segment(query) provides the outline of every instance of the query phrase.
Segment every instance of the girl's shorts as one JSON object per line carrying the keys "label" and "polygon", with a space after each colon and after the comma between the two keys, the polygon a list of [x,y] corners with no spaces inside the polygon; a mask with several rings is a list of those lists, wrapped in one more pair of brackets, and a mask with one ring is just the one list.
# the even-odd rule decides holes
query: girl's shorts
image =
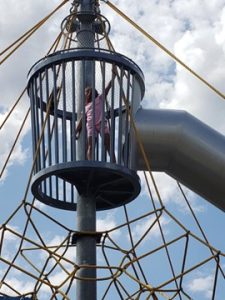
{"label": "girl's shorts", "polygon": [[[101,123],[99,123],[95,125],[95,136],[97,136],[97,134],[101,134]],[[87,134],[88,138],[89,136],[93,136],[93,127],[91,126],[87,126]],[[109,128],[107,120],[105,120],[104,125],[104,134],[110,133],[109,132]]]}

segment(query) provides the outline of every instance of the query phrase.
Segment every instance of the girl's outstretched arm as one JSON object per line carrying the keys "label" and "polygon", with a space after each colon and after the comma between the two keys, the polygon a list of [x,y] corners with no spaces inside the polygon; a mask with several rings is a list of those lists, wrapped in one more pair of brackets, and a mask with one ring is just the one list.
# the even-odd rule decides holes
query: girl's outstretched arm
{"label": "girl's outstretched arm", "polygon": [[81,116],[78,122],[75,133],[76,135],[76,139],[78,139],[79,138],[82,127],[82,116]]}
{"label": "girl's outstretched arm", "polygon": [[115,66],[113,66],[112,71],[112,78],[109,82],[105,89],[105,98],[107,96],[109,91],[112,86],[112,82],[114,79],[116,75],[116,71]]}

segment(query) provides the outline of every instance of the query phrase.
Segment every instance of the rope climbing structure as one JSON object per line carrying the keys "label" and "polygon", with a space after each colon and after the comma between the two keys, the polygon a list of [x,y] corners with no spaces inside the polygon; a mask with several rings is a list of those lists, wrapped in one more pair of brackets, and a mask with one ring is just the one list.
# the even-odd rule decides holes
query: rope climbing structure
{"label": "rope climbing structure", "polygon": [[[72,1],[69,14],[61,21],[61,30],[44,57],[39,59],[31,68],[28,75],[28,82],[0,124],[0,134],[3,133],[8,123],[14,116],[21,102],[30,100],[30,104],[25,113],[1,170],[1,177],[3,179],[22,134],[31,118],[31,130],[27,133],[32,141],[33,157],[28,174],[28,181],[18,205],[1,224],[0,265],[1,284],[0,289],[0,299],[76,299],[80,300],[99,299],[195,299],[189,285],[190,281],[203,271],[208,272],[206,277],[210,285],[208,299],[220,299],[225,293],[225,252],[213,246],[209,241],[190,203],[186,191],[181,184],[177,181],[177,196],[184,204],[192,221],[190,228],[184,224],[161,194],[153,172],[148,150],[136,118],[145,92],[144,74],[138,65],[132,60],[124,55],[117,53],[110,39],[111,24],[106,17],[101,14],[99,1]],[[0,53],[0,65],[4,63],[51,17],[70,1],[62,1],[55,9]],[[170,52],[108,0],[103,2],[117,14],[122,17],[171,57],[224,99],[224,95]],[[134,161],[138,161],[137,153],[142,157],[145,171],[139,171]]]}

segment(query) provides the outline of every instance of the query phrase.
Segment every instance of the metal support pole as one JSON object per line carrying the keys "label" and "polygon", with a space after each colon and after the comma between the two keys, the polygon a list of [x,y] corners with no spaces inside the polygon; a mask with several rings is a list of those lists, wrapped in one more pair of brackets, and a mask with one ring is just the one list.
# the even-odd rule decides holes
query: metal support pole
{"label": "metal support pole", "polygon": [[[94,35],[92,23],[94,20],[93,18],[95,5],[93,0],[80,0],[79,12],[80,14],[80,28],[77,33],[78,45],[79,48],[94,48]],[[87,232],[96,232],[96,201],[91,195],[85,196],[80,194],[77,199],[77,230],[82,233]],[[76,300],[97,300],[96,275],[96,268],[81,268],[77,273],[79,278],[76,283]],[[96,266],[96,236],[82,234],[77,236],[77,264],[81,266],[84,265]],[[80,65],[79,76],[80,89],[78,93],[79,102],[78,105],[78,115],[81,111],[85,104],[81,101],[85,101],[83,88],[92,85],[92,73],[93,64],[90,62],[85,62],[84,66],[81,61]],[[84,131],[85,129],[83,125],[81,138],[78,142],[78,159],[83,161],[85,151],[84,147],[85,143],[84,142],[85,136]],[[86,277],[92,280],[85,280]]]}
{"label": "metal support pole", "polygon": [[[96,213],[95,200],[92,196],[85,197],[80,195],[77,200],[77,225],[78,231],[83,232],[96,232]],[[77,279],[76,292],[76,300],[93,300],[97,299],[96,280],[85,280],[87,278],[96,279],[96,268],[81,268],[78,272],[78,276],[84,280],[78,280]],[[96,236],[82,234],[77,236],[77,264],[82,266],[83,265],[87,265],[96,266]]]}

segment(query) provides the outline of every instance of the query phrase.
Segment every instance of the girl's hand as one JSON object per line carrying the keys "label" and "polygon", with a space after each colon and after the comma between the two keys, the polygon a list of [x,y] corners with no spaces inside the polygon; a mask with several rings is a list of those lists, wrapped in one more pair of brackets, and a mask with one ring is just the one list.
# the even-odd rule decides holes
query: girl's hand
{"label": "girl's hand", "polygon": [[75,139],[78,140],[80,135],[80,132],[76,132]]}

